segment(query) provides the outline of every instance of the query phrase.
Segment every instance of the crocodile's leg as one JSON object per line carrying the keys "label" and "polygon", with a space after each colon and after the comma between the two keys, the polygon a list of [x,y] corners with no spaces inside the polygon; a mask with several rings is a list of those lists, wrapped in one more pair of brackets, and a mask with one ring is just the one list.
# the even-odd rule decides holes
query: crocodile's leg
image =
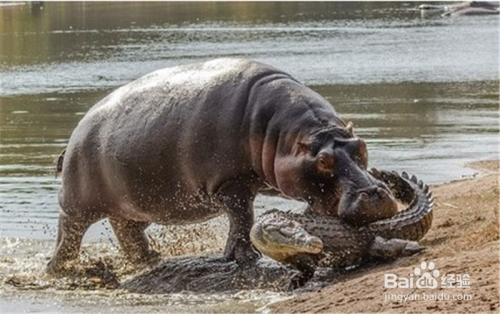
{"label": "crocodile's leg", "polygon": [[309,280],[313,278],[316,268],[316,257],[312,254],[307,254],[299,253],[299,254],[284,260],[280,262],[291,265],[291,266],[300,272],[292,275],[290,279],[293,289],[296,289],[304,286]]}
{"label": "crocodile's leg", "polygon": [[385,259],[389,259],[396,258],[402,256],[409,256],[420,252],[424,249],[421,248],[417,242],[399,239],[393,239],[387,240],[381,237],[377,236],[372,243],[368,251],[369,256],[377,257]]}

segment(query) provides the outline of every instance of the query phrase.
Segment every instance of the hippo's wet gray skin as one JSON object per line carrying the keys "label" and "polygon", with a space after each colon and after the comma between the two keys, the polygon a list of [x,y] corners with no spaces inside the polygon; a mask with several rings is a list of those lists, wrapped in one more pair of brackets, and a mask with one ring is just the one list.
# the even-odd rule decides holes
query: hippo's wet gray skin
{"label": "hippo's wet gray skin", "polygon": [[[282,71],[257,62],[233,59],[219,59],[209,62],[164,69],[149,74],[116,90],[89,110],[72,134],[62,161],[62,187],[58,196],[61,208],[56,250],[48,266],[48,272],[59,272],[67,262],[77,259],[82,238],[89,226],[99,220],[108,217],[124,252],[134,262],[148,261],[158,255],[149,248],[144,230],[150,223],[181,224],[200,222],[224,213],[229,217],[230,229],[224,258],[242,263],[255,261],[257,255],[249,242],[249,232],[253,222],[253,200],[261,187],[270,186],[290,197],[307,201],[316,213],[335,216],[349,208],[351,202],[357,200],[360,207],[372,190],[383,200],[391,199],[386,186],[372,177],[366,170],[367,155],[365,142],[354,136],[351,128],[345,124],[326,100]],[[396,207],[396,202],[389,202],[391,209]]]}

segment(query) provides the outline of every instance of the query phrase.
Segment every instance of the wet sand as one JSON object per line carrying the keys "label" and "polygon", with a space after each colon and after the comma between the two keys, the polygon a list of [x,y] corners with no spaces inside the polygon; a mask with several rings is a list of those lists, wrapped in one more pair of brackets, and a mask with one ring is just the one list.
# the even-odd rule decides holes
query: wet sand
{"label": "wet sand", "polygon": [[[473,178],[432,186],[435,202],[435,210],[433,226],[421,243],[427,250],[419,255],[399,259],[391,263],[368,266],[337,278],[334,283],[320,290],[300,295],[290,299],[270,305],[271,313],[328,313],[419,312],[472,313],[491,312],[498,313],[499,309],[499,162],[496,160],[475,162],[469,165],[480,172]],[[445,274],[469,274],[471,279],[470,289],[450,288],[441,287],[440,277],[437,288],[384,288],[384,275],[391,273],[408,279],[416,267],[420,267],[422,261],[434,262],[441,276]],[[450,300],[410,300],[403,302],[393,299],[386,300],[388,294],[401,295],[416,298],[410,294],[430,298],[430,294],[439,296],[442,292],[444,297],[449,294]],[[457,298],[465,294],[471,295],[472,300],[452,300],[453,296]]]}

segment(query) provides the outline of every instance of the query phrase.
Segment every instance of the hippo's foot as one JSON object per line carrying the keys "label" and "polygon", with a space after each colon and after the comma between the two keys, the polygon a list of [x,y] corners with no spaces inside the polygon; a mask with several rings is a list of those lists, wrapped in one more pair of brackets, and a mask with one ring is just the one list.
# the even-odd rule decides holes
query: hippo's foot
{"label": "hippo's foot", "polygon": [[252,266],[255,265],[258,260],[261,256],[259,252],[255,250],[253,246],[250,245],[248,248],[240,251],[238,250],[236,251],[235,258],[236,262],[240,265],[244,265],[248,266],[248,265]]}
{"label": "hippo's foot", "polygon": [[240,267],[254,267],[261,256],[259,252],[251,245],[249,241],[244,241],[240,239],[235,239],[229,238],[226,244],[226,248],[222,257],[213,259],[214,262],[223,263],[236,263]]}
{"label": "hippo's foot", "polygon": [[[98,287],[102,287],[114,289],[119,286],[119,276],[115,273],[113,265],[100,259],[98,260],[92,258],[84,263],[72,262],[63,263],[62,266],[52,262],[52,261],[48,263],[45,273],[49,276],[56,279],[65,278],[71,279],[72,284],[77,284],[83,282],[79,279],[91,279],[92,284]],[[69,281],[57,281],[57,285],[63,285]],[[76,283],[72,281],[76,279]]]}
{"label": "hippo's foot", "polygon": [[252,245],[236,245],[232,251],[225,253],[223,258],[227,261],[235,261],[239,266],[244,267],[250,267],[255,266],[258,260],[261,256],[259,252],[254,249]]}
{"label": "hippo's foot", "polygon": [[55,276],[60,276],[64,270],[64,268],[58,265],[51,260],[47,265],[45,269],[45,273],[51,276],[57,277]]}
{"label": "hippo's foot", "polygon": [[45,273],[53,277],[65,277],[70,275],[73,274],[78,265],[77,261],[71,262],[67,262],[65,263],[59,262],[53,259],[51,259],[47,264],[45,271]]}

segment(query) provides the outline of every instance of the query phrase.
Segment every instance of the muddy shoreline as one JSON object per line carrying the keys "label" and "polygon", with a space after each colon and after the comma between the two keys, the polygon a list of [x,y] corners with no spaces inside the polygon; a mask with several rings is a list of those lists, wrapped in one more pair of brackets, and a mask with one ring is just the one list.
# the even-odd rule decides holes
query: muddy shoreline
{"label": "muddy shoreline", "polygon": [[[162,278],[154,278],[154,284],[132,289],[117,289],[119,283],[111,276],[109,281],[99,274],[63,279],[49,278],[43,274],[43,266],[50,255],[40,253],[24,256],[16,256],[16,247],[33,247],[32,251],[50,252],[52,243],[29,240],[18,240],[7,245],[6,257],[0,260],[0,266],[5,270],[2,278],[1,307],[8,312],[14,311],[18,302],[33,304],[23,309],[28,311],[59,312],[95,310],[96,304],[105,303],[116,311],[125,312],[148,312],[168,304],[172,305],[172,311],[192,312],[226,312],[231,308],[238,312],[304,313],[367,312],[498,312],[499,225],[498,221],[499,175],[498,160],[474,162],[470,166],[479,171],[474,177],[432,186],[435,200],[435,215],[433,227],[420,243],[427,248],[422,254],[401,258],[391,263],[371,264],[347,271],[338,271],[325,274],[325,283],[310,285],[290,293],[287,271],[275,264],[276,281],[270,280],[252,290],[244,289],[236,292],[216,293],[218,283],[233,284],[229,277],[215,280],[211,294],[200,292],[161,293],[170,284],[161,282]],[[469,289],[384,289],[384,273],[393,273],[402,277],[410,275],[422,261],[433,262],[442,274],[470,274],[471,282]],[[137,277],[138,272],[129,268],[116,247],[96,243],[84,245],[83,264],[91,265],[104,263],[104,272],[110,269],[119,275],[118,281],[122,283]],[[423,293],[470,294],[473,300],[413,301],[402,302],[386,299],[388,294],[414,295]],[[182,250],[163,253],[166,265],[182,259],[169,257],[188,253]],[[225,275],[239,272],[230,265],[224,265]],[[202,236],[212,228],[195,230]],[[189,281],[189,271],[183,276],[179,276]],[[185,283],[175,283],[183,288]],[[270,269],[267,264],[263,269]]]}

